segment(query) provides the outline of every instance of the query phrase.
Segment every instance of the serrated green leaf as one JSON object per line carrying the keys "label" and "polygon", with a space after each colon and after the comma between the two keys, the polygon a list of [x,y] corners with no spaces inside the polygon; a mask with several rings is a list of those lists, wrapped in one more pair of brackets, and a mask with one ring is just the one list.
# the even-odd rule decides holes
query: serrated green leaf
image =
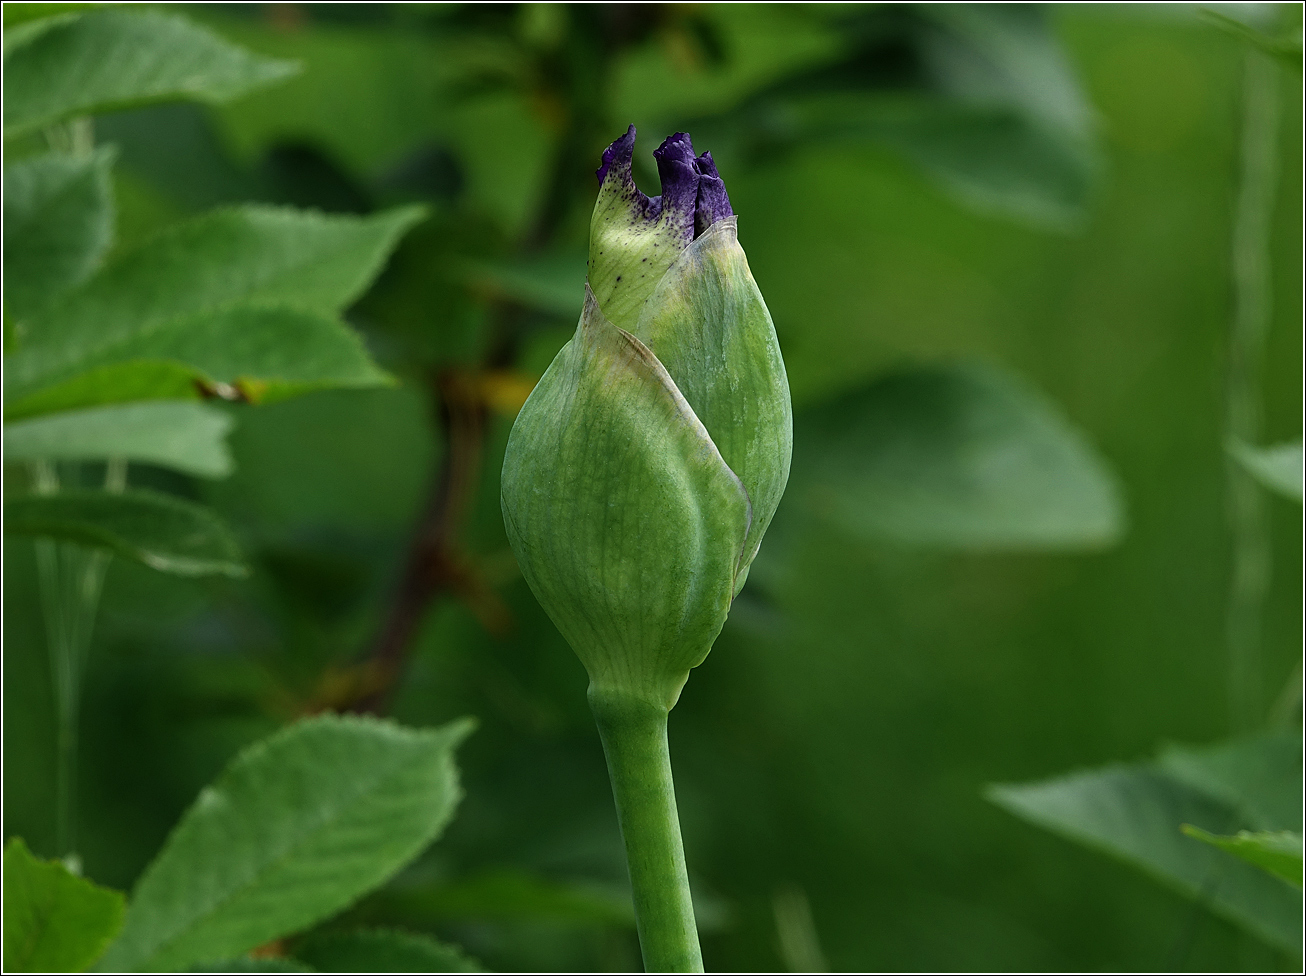
{"label": "serrated green leaf", "polygon": [[100,963],[103,970],[178,970],[206,961],[234,957],[268,941],[304,929],[338,911],[391,876],[437,836],[449,820],[460,796],[452,752],[472,727],[465,720],[432,730],[414,730],[373,718],[324,715],[301,721],[242,752],[188,810],[135,887],[124,931]]}
{"label": "serrated green leaf", "polygon": [[441,972],[479,972],[481,968],[456,947],[443,944],[427,936],[390,929],[364,929],[350,932],[329,932],[312,935],[294,948],[294,956],[321,972],[348,973],[375,973],[398,972],[426,973]]}
{"label": "serrated green leaf", "polygon": [[393,383],[393,379],[373,362],[359,335],[337,319],[295,310],[239,307],[194,318],[171,321],[147,334],[128,337],[116,345],[104,345],[82,357],[73,376],[6,405],[5,417],[12,419],[106,403],[122,403],[134,400],[197,398],[220,383],[236,387],[229,395],[263,403],[320,388],[381,386]]}
{"label": "serrated green leaf", "polygon": [[1237,826],[1240,816],[1236,808],[1148,764],[1118,765],[1027,784],[1006,784],[989,787],[988,798],[1017,816],[1071,840],[1125,861],[1276,946],[1295,953],[1301,953],[1301,895],[1263,872],[1182,834],[1181,825],[1190,823],[1217,835]]}
{"label": "serrated green leaf", "polygon": [[151,102],[184,98],[218,103],[298,71],[296,64],[257,56],[182,18],[153,11],[102,9],[65,17],[52,26],[38,20],[19,30],[40,30],[40,34],[7,53],[4,65],[4,129],[6,139],[75,116]]}
{"label": "serrated green leaf", "polygon": [[1260,448],[1236,442],[1229,447],[1231,455],[1265,488],[1301,502],[1303,498],[1303,447],[1301,442],[1281,444]]}
{"label": "serrated green leaf", "polygon": [[5,395],[8,404],[98,367],[120,362],[209,358],[214,373],[310,383],[319,378],[324,382],[379,382],[384,374],[360,361],[361,343],[323,325],[366,288],[402,233],[424,215],[421,207],[406,207],[363,218],[254,206],[217,211],[169,230],[116,261],[82,287],[32,321],[24,348],[7,360]]}
{"label": "serrated green leaf", "polygon": [[235,421],[220,409],[197,403],[157,401],[68,412],[5,424],[3,449],[5,462],[44,459],[77,461],[116,458],[162,466],[205,477],[223,477],[232,471],[232,460],[224,439]]}
{"label": "serrated green leaf", "polygon": [[50,537],[107,549],[160,571],[189,576],[213,574],[240,576],[247,574],[238,546],[228,529],[211,510],[176,497],[142,489],[117,492],[76,489],[45,495],[13,495],[4,500],[4,527],[7,532]]}
{"label": "serrated green leaf", "polygon": [[112,240],[114,214],[109,172],[116,154],[112,147],[102,147],[86,157],[52,153],[11,164],[4,169],[4,300],[6,313],[22,320],[91,275]]}
{"label": "serrated green leaf", "polygon": [[798,416],[791,496],[806,509],[865,539],[965,550],[1096,548],[1115,542],[1123,531],[1123,507],[1114,476],[1083,435],[1066,421],[1052,404],[1017,380],[992,368],[971,364],[947,364],[900,371]]}
{"label": "serrated green leaf", "polygon": [[5,972],[81,972],[94,963],[122,926],[125,907],[125,896],[70,873],[62,863],[34,858],[21,838],[14,838],[6,845],[3,858],[3,967]]}
{"label": "serrated green leaf", "polygon": [[1231,836],[1215,835],[1186,823],[1182,829],[1185,834],[1226,851],[1286,881],[1299,889],[1303,887],[1303,844],[1301,835],[1287,831],[1271,832],[1259,832],[1241,831]]}

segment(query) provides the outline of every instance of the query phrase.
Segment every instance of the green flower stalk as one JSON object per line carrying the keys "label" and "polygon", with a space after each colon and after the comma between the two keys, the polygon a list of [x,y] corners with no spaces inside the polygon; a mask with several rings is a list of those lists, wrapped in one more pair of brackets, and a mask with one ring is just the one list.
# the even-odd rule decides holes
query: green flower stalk
{"label": "green flower stalk", "polygon": [[635,186],[631,171],[635,127],[604,152],[591,231],[586,297],[576,333],[555,359],[523,406],[508,440],[502,479],[502,506],[508,536],[530,588],[586,666],[590,679],[588,695],[604,745],[629,864],[642,952],[649,971],[702,971],[702,963],[689,893],[667,748],[667,717],[692,669],[706,658],[744,581],[787,483],[793,437],[787,377],[772,322],[737,238],[737,220],[710,154],[696,157],[687,134],[671,135],[655,153],[663,193],[650,199]]}

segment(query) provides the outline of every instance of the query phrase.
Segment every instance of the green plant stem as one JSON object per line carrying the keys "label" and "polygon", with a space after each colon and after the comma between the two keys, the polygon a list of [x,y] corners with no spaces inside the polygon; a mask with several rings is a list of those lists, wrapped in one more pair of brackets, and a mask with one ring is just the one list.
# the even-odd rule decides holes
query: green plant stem
{"label": "green plant stem", "polygon": [[590,702],[603,743],[628,862],[638,932],[645,968],[649,972],[704,972],[689,886],[674,792],[667,737],[668,710],[643,700],[597,693],[591,687]]}
{"label": "green plant stem", "polygon": [[[1261,432],[1261,368],[1271,316],[1270,228],[1276,184],[1278,101],[1277,67],[1269,56],[1249,46],[1245,59],[1240,179],[1234,222],[1232,247],[1234,312],[1230,335],[1225,411],[1226,439],[1231,444],[1258,444]],[[1227,620],[1231,721],[1236,732],[1257,727],[1265,717],[1263,665],[1261,658],[1261,616],[1270,578],[1271,558],[1264,501],[1260,487],[1231,455],[1226,460],[1226,496],[1232,551],[1232,567]]]}
{"label": "green plant stem", "polygon": [[[40,594],[46,628],[55,717],[55,840],[57,849],[72,870],[78,870],[76,808],[76,777],[81,677],[105,574],[111,556],[107,551],[41,538],[35,542]],[[53,463],[44,461],[34,464],[34,481],[37,492],[52,493],[59,489],[58,473]],[[105,486],[110,491],[122,491],[126,481],[126,464],[114,459],[106,467]]]}

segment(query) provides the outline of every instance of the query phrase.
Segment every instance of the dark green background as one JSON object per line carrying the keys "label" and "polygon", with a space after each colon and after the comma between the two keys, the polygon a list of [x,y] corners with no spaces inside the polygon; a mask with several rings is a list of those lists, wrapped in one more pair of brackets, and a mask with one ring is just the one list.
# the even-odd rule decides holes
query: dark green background
{"label": "dark green background", "polygon": [[[1059,236],[965,209],[896,157],[871,148],[808,147],[757,168],[718,153],[753,270],[774,315],[799,409],[855,387],[897,362],[973,354],[1016,370],[1058,402],[1116,469],[1128,504],[1129,532],[1120,546],[1100,554],[943,555],[885,548],[787,530],[785,507],[713,654],[693,676],[671,721],[672,748],[691,875],[705,906],[708,969],[781,968],[772,903],[776,891],[801,886],[832,969],[868,970],[1259,969],[1289,962],[1130,869],[1031,828],[981,799],[983,785],[1150,755],[1161,741],[1209,742],[1228,734],[1223,627],[1230,550],[1223,516],[1222,389],[1231,303],[1229,250],[1236,183],[1241,45],[1212,27],[1174,13],[1061,7],[1054,22],[1098,114],[1106,165],[1083,232]],[[327,669],[354,658],[374,625],[438,451],[420,386],[330,393],[239,413],[233,479],[203,485],[144,470],[136,476],[212,502],[239,530],[257,566],[250,582],[184,582],[116,561],[110,570],[87,677],[80,809],[86,873],[127,889],[183,807],[236,749],[302,710]],[[437,139],[464,175],[355,316],[381,361],[409,379],[418,353],[448,360],[476,347],[480,316],[448,255],[488,252],[520,232],[542,189],[550,107],[502,92],[452,105],[443,93],[462,66],[445,58],[438,31],[359,13],[208,9],[193,14],[248,47],[305,61],[302,77],[214,112],[168,107],[105,120],[97,134],[124,147],[118,183],[123,239],[218,202],[252,196],[349,209],[412,149]],[[461,752],[467,797],[450,832],[396,886],[411,893],[459,882],[464,901],[372,896],[355,916],[427,929],[461,943],[493,969],[630,968],[637,959],[633,933],[595,908],[566,911],[538,896],[473,900],[475,884],[575,883],[601,894],[619,889],[625,873],[601,753],[584,700],[585,674],[516,575],[498,518],[497,471],[510,419],[496,418],[467,544],[511,611],[511,632],[493,639],[463,605],[445,599],[429,617],[394,714],[419,725],[473,713],[482,726]],[[666,134],[649,127],[722,107],[754,81],[821,56],[831,40],[789,8],[713,7],[728,67],[699,66],[670,38],[626,56],[610,79],[613,118],[641,125],[640,154]],[[30,540],[5,542],[5,830],[52,854],[51,710]],[[1301,436],[1301,75],[1283,73],[1281,185],[1276,205],[1274,323],[1265,364],[1266,443]],[[1301,650],[1301,508],[1269,499],[1275,573],[1266,618],[1267,696],[1286,682]],[[525,364],[538,372],[571,330],[562,320],[537,332]],[[330,164],[317,183],[269,149],[311,145]],[[565,233],[582,249],[586,216],[581,207]]]}

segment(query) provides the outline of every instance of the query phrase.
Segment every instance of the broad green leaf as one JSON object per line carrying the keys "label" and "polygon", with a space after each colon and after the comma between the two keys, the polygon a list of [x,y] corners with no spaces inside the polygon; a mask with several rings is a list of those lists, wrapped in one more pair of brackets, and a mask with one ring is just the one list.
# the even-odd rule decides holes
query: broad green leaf
{"label": "broad green leaf", "polygon": [[221,477],[230,473],[233,464],[224,439],[235,421],[225,412],[206,405],[188,402],[156,401],[74,411],[5,424],[4,461],[47,459],[76,461],[116,458],[159,465],[206,477]]}
{"label": "broad green leaf", "polygon": [[110,147],[104,147],[87,156],[53,153],[13,163],[4,169],[4,301],[6,313],[21,320],[91,275],[111,242],[113,231],[113,202],[109,174],[116,152]]}
{"label": "broad green leaf", "polygon": [[1112,544],[1123,533],[1123,506],[1114,476],[1083,435],[1067,422],[1050,402],[1007,374],[973,364],[946,364],[905,370],[879,379],[868,387],[802,413],[795,419],[795,456],[790,497],[809,511],[867,540],[971,550],[1094,548]]}
{"label": "broad green leaf", "polygon": [[[1300,72],[1303,64],[1303,43],[1300,28],[1294,36],[1273,36],[1244,21],[1208,8],[1202,8],[1197,12],[1203,19],[1230,34],[1248,42]],[[1254,12],[1249,10],[1237,11],[1247,19],[1247,15]]]}
{"label": "broad green leaf", "polygon": [[[279,208],[251,206],[218,211],[168,230],[113,263],[77,291],[44,312],[31,326],[24,348],[7,360],[6,402],[109,363],[199,356],[190,339],[211,357],[218,357],[224,371],[258,378],[270,356],[283,372],[302,358],[307,365],[291,369],[287,379],[304,382],[312,380],[318,356],[326,357],[329,370],[339,371],[343,354],[347,370],[360,375],[355,342],[353,357],[343,350],[342,341],[308,319],[331,318],[361,293],[374,277],[401,234],[424,214],[420,207],[407,207],[364,218],[325,215]],[[223,359],[219,354],[228,342],[232,347]],[[247,372],[245,355],[254,357]]]}
{"label": "broad green leaf", "polygon": [[500,868],[459,880],[418,887],[395,887],[377,895],[376,901],[384,914],[410,918],[467,919],[546,919],[550,921],[631,928],[635,925],[632,902],[628,891],[616,891],[546,878],[519,870]]}
{"label": "broad green leaf", "polygon": [[179,17],[152,11],[104,9],[66,17],[50,27],[40,20],[17,29],[41,33],[7,53],[4,65],[4,131],[7,138],[72,117],[143,103],[181,98],[219,103],[299,70],[293,63],[266,59],[229,44],[208,30]]}
{"label": "broad green leaf", "polygon": [[1234,807],[1148,764],[1118,765],[1028,784],[1006,784],[989,787],[988,798],[1017,816],[1067,838],[1141,868],[1164,883],[1269,942],[1293,953],[1301,953],[1301,895],[1266,873],[1181,833],[1182,824],[1191,824],[1218,835],[1238,826],[1240,815]]}
{"label": "broad green leaf", "polygon": [[280,957],[242,957],[215,963],[209,963],[193,965],[186,971],[194,973],[294,973],[315,972],[312,968],[297,961]]}
{"label": "broad green leaf", "polygon": [[798,71],[744,100],[738,108],[707,122],[731,129],[759,159],[794,145],[835,142],[878,143],[911,160],[968,205],[1052,229],[1072,229],[1082,223],[1099,167],[1090,106],[1044,12],[1031,5],[863,5],[835,8],[832,26],[847,39],[847,52],[841,59]]}
{"label": "broad green leaf", "polygon": [[177,970],[208,961],[235,957],[270,940],[300,931],[331,915],[389,878],[443,831],[460,797],[452,751],[472,728],[465,719],[437,729],[415,730],[367,717],[323,715],[299,722],[241,752],[213,784],[203,790],[137,883],[123,932],[100,963],[104,970]]}
{"label": "broad green leaf", "polygon": [[124,923],[125,899],[121,893],[104,888],[73,874],[59,861],[44,861],[33,856],[21,838],[14,838],[6,845],[3,858],[3,968],[5,972],[81,972],[94,963]]}
{"label": "broad green leaf", "polygon": [[103,3],[81,2],[11,2],[3,4],[3,26],[9,34],[9,29],[28,22],[40,19],[46,19],[95,8]]}
{"label": "broad green leaf", "polygon": [[294,955],[318,972],[359,973],[410,972],[415,973],[450,972],[475,972],[481,969],[457,948],[442,944],[427,936],[390,929],[367,929],[348,932],[327,932],[311,936],[295,947]]}
{"label": "broad green leaf", "polygon": [[1301,889],[1303,885],[1303,850],[1302,835],[1287,831],[1271,832],[1241,831],[1231,836],[1215,835],[1185,823],[1182,830],[1185,834],[1233,854],[1252,864],[1265,870]]}
{"label": "broad green leaf", "polygon": [[77,489],[46,495],[10,495],[4,501],[4,527],[6,532],[50,537],[102,548],[164,572],[189,576],[213,574],[243,576],[246,572],[237,544],[224,524],[209,509],[176,497],[142,489],[119,492]]}
{"label": "broad green leaf", "polygon": [[1241,465],[1266,488],[1301,502],[1303,498],[1303,445],[1299,442],[1295,444],[1289,443],[1259,448],[1237,442],[1230,446],[1230,452]]}
{"label": "broad green leaf", "polygon": [[357,387],[388,385],[394,380],[374,363],[358,334],[335,318],[289,309],[239,307],[187,319],[173,320],[148,333],[130,336],[115,345],[103,345],[86,355],[71,369],[74,375],[7,404],[5,414],[11,419],[107,403],[119,403],[144,399],[183,399],[211,395],[219,383],[234,387],[226,395],[255,402],[267,402],[315,389],[340,386]]}
{"label": "broad green leaf", "polygon": [[554,314],[570,320],[579,315],[583,285],[586,277],[586,261],[584,253],[563,252],[508,261],[467,261],[458,266],[459,276],[475,290],[519,303],[524,306]]}
{"label": "broad green leaf", "polygon": [[1237,810],[1246,824],[1259,830],[1279,831],[1284,830],[1301,831],[1303,821],[1302,798],[1302,741],[1299,733],[1279,732],[1231,740],[1200,747],[1170,745],[1160,751],[1157,764],[1168,776],[1219,800]]}

